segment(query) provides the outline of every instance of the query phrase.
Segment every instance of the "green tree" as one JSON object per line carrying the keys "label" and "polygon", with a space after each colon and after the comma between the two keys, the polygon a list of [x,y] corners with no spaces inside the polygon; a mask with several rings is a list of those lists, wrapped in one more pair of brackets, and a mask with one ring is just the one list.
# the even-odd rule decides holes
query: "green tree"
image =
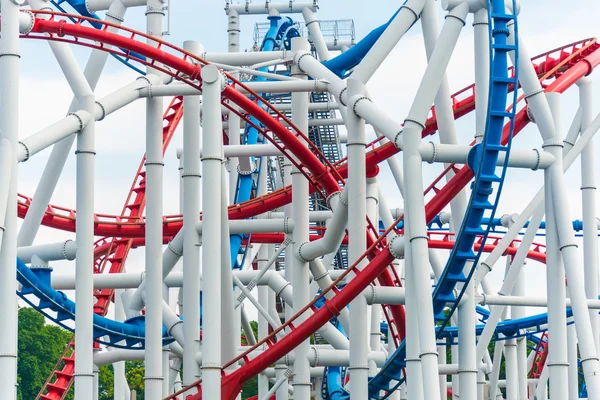
{"label": "green tree", "polygon": [[57,361],[61,356],[71,337],[71,333],[57,326],[46,325],[44,317],[33,308],[20,308],[18,314],[18,384],[18,396],[19,400],[35,399],[40,389],[53,370]]}
{"label": "green tree", "polygon": [[142,361],[128,361],[125,365],[125,370],[126,378],[129,384],[130,390],[136,390],[137,394],[137,400],[144,400],[144,380],[145,370],[144,365]]}

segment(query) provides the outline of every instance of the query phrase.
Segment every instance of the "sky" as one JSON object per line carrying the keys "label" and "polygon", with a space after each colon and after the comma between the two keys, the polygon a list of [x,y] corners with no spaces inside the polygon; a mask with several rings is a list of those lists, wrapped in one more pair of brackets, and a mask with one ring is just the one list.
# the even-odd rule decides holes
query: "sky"
{"label": "sky", "polygon": [[[97,123],[97,140],[95,209],[97,213],[120,213],[133,177],[143,155],[145,130],[144,101],[138,101]],[[72,94],[47,44],[40,41],[22,40],[20,111],[20,138],[26,137],[63,118],[72,99]],[[532,56],[571,42],[599,34],[597,21],[600,16],[600,3],[596,0],[570,0],[567,8],[560,0],[523,0],[519,20],[520,33]],[[380,67],[367,87],[372,98],[381,109],[401,122],[406,115],[426,66],[425,53],[419,24],[415,24]],[[185,39],[200,41],[208,52],[227,51],[227,22],[223,1],[182,1],[172,0],[170,35],[165,39],[180,47]],[[357,40],[389,19],[401,2],[386,0],[377,0],[374,7],[366,7],[364,1],[352,0],[341,1],[321,0],[317,18],[322,20],[339,19],[354,19]],[[542,185],[542,172],[510,170],[497,215],[520,212]],[[473,33],[470,16],[447,70],[451,93],[473,83]],[[164,215],[179,213],[179,182],[175,149],[182,146],[181,127],[165,156]],[[138,75],[110,57],[95,94],[100,98],[136,79]],[[19,192],[32,196],[50,152],[44,151],[20,166]],[[75,156],[71,154],[52,200],[53,204],[75,208]],[[581,218],[579,166],[577,161],[567,176],[567,190],[572,218]],[[544,266],[529,262],[526,268],[529,295],[545,295]],[[402,207],[402,200],[387,168],[383,165],[379,180],[390,207]],[[577,107],[577,89],[571,89],[562,97],[561,134],[565,134]],[[264,16],[241,16],[242,49],[251,49],[254,23],[266,21]],[[530,125],[514,142],[515,148],[525,149],[540,148],[541,140],[537,129]],[[466,116],[457,123],[459,142],[465,144],[471,141],[474,133],[474,117]],[[74,234],[42,228],[35,243],[45,243],[74,238]],[[139,8],[127,11],[126,26],[145,31],[144,10]],[[143,270],[143,250],[135,250],[129,260],[128,271]],[[424,187],[442,170],[441,166],[424,164]],[[72,47],[82,69],[86,62],[90,50]],[[74,263],[55,263],[55,270],[61,274],[73,271]],[[496,268],[490,277],[494,287],[499,287],[503,274],[502,268]],[[600,86],[594,84],[594,114],[600,110]],[[374,138],[372,130],[367,128],[367,137]],[[444,16],[440,11],[440,27]],[[598,172],[598,156],[594,170]],[[593,147],[598,151],[598,139]]]}

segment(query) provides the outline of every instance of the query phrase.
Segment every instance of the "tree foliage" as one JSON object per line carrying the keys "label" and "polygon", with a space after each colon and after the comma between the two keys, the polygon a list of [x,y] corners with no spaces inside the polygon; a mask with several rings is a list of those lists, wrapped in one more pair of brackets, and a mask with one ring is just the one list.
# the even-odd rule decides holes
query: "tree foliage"
{"label": "tree foliage", "polygon": [[46,325],[43,316],[32,308],[20,308],[18,314],[18,400],[35,399],[40,389],[56,365],[71,337],[71,333],[57,326]]}

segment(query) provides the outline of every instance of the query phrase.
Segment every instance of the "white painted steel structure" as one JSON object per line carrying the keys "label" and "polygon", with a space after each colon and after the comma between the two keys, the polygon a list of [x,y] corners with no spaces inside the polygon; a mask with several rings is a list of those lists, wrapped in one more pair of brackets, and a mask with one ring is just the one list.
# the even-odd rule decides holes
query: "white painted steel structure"
{"label": "white painted steel structure", "polygon": [[[205,15],[201,18],[227,18],[228,52],[204,48],[212,38],[189,38],[181,49],[167,42],[178,5],[165,0],[0,0],[0,399],[17,399],[17,300],[76,334],[36,399],[60,400],[74,383],[76,400],[98,399],[99,366],[114,365],[114,400],[130,399],[124,362],[144,360],[145,399],[237,399],[246,382],[258,375],[257,391],[252,399],[399,400],[600,399],[600,316],[595,144],[600,118],[593,101],[593,70],[600,62],[600,43],[586,38],[532,58],[518,22],[531,5],[514,0],[406,0],[388,22],[356,40],[353,20],[320,21],[318,1],[225,1],[225,15]],[[145,154],[120,215],[98,214],[104,195],[96,184],[104,120],[135,102],[145,101]],[[74,96],[67,115],[38,132],[19,134],[19,79],[26,74],[19,50],[31,38],[46,40]],[[397,106],[378,103],[374,78],[399,42],[420,23],[428,65],[413,79],[420,80],[405,116],[387,111]],[[451,95],[449,65],[472,22],[475,85]],[[101,98],[95,92],[110,54],[140,75],[135,81]],[[49,204],[76,140],[74,209]],[[52,146],[33,198],[17,193],[19,163],[29,163]],[[146,34],[127,28],[126,10],[144,7]],[[245,51],[245,22],[264,17],[268,23],[256,26],[253,51]],[[44,240],[40,226],[70,232],[70,240]],[[180,121],[183,127],[176,162],[167,149]],[[510,191],[524,181],[539,191],[531,200]],[[580,181],[580,193],[571,192],[564,173],[571,168]],[[84,71],[79,67],[75,47],[92,48]],[[128,256],[143,246],[144,269],[137,268]],[[575,91],[576,107],[560,99],[568,91]],[[174,198],[181,215],[169,215],[168,204]],[[177,176],[179,191],[170,192],[169,177]],[[580,199],[582,215],[574,215],[573,199]],[[534,266],[540,282],[526,279]],[[570,119],[570,128],[563,133],[561,121]],[[471,111],[475,116],[465,122],[457,121]]]}

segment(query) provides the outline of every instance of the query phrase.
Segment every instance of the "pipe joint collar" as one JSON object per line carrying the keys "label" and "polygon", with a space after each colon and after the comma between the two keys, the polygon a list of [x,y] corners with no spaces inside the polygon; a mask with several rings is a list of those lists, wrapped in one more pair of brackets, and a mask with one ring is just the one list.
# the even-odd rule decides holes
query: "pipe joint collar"
{"label": "pipe joint collar", "polygon": [[561,141],[550,141],[542,144],[542,148],[545,150],[546,148],[553,147],[558,147],[562,148],[564,147],[564,143]]}
{"label": "pipe joint collar", "polygon": [[106,17],[109,17],[121,23],[125,21],[123,17],[123,16],[117,14],[110,11],[110,8],[105,14]]}
{"label": "pipe joint collar", "polygon": [[339,201],[347,206],[347,199],[344,203],[343,196],[341,196],[342,191],[337,191],[328,196],[326,200],[328,206],[331,210],[333,208],[332,206],[332,202],[335,197],[339,197]]}
{"label": "pipe joint collar", "polygon": [[361,95],[357,95],[352,97],[352,98],[348,100],[349,105],[355,115],[360,118],[361,117],[357,111],[357,104],[362,101],[367,101],[371,103],[372,103],[372,100],[367,96]]}
{"label": "pipe joint collar", "polygon": [[452,18],[459,20],[462,24],[464,27],[466,24],[466,15],[468,14],[469,10],[469,5],[465,2],[463,2],[452,9],[445,17],[445,19]]}
{"label": "pipe joint collar", "polygon": [[30,34],[35,25],[35,17],[33,13],[31,11],[27,10],[20,10],[22,15],[25,15],[29,17],[29,20],[27,24],[19,24],[20,26],[20,33],[24,35]]}
{"label": "pipe joint collar", "polygon": [[419,16],[420,13],[418,12],[413,8],[409,5],[407,4],[403,4],[405,5],[401,6],[400,11],[402,11],[402,9],[406,9],[412,13],[413,15],[415,20],[416,20],[420,17]]}
{"label": "pipe joint collar", "polygon": [[182,320],[178,320],[176,321],[167,328],[169,335],[173,336],[172,335],[172,331],[174,327],[180,324],[183,324],[183,322]]}
{"label": "pipe joint collar", "polygon": [[[535,148],[533,150],[536,154],[537,158],[535,166],[531,168],[533,171],[537,171],[539,168],[541,161],[541,155],[539,150]],[[564,148],[564,145],[563,146]]]}
{"label": "pipe joint collar", "polygon": [[307,258],[302,255],[302,250],[303,246],[304,246],[310,243],[311,242],[303,242],[298,248],[297,256],[301,261],[306,262],[310,262],[314,260],[316,258]]}
{"label": "pipe joint collar", "polygon": [[243,176],[247,176],[251,175],[257,171],[257,167],[255,163],[251,162],[250,165],[250,169],[248,170],[242,170],[239,164],[238,163],[237,170],[238,174]]}
{"label": "pipe joint collar", "polygon": [[29,149],[27,145],[21,141],[18,141],[18,144],[21,145],[24,150],[24,154],[23,159],[19,162],[25,162],[29,160],[31,154]]}
{"label": "pipe joint collar", "polygon": [[405,246],[405,242],[404,237],[399,236],[395,236],[390,242],[389,247],[390,254],[395,258],[398,259],[402,259],[404,258]]}
{"label": "pipe joint collar", "polygon": [[301,71],[306,73],[306,71],[302,69],[301,64],[302,59],[307,56],[313,57],[310,53],[305,50],[300,50],[294,53],[293,60],[294,63]]}

